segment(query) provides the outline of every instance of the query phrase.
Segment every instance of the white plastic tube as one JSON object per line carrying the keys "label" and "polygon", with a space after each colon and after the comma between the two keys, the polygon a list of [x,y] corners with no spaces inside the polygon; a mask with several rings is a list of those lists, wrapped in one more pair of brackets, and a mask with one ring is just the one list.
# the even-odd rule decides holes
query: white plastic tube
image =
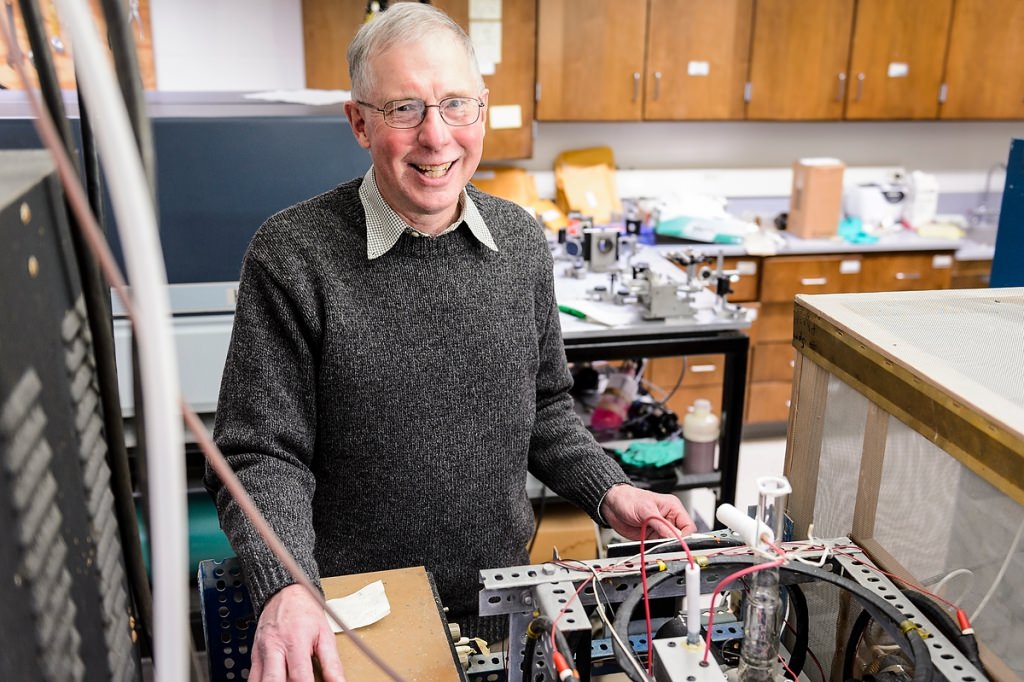
{"label": "white plastic tube", "polygon": [[700,586],[700,567],[696,563],[687,565],[685,571],[686,603],[687,611],[687,644],[698,644],[700,640],[701,621],[700,616],[700,599],[701,595]]}
{"label": "white plastic tube", "polygon": [[762,539],[766,536],[769,543],[774,543],[774,533],[767,525],[761,524],[755,519],[748,516],[731,504],[721,504],[716,511],[716,517],[719,521],[739,535],[743,542],[754,549],[762,545]]}
{"label": "white plastic tube", "polygon": [[154,674],[157,681],[177,682],[189,678],[187,569],[187,521],[182,422],[178,405],[178,374],[171,332],[166,276],[159,243],[153,203],[129,122],[110,63],[85,0],[57,0],[60,16],[71,39],[76,67],[84,97],[90,109],[103,167],[107,177],[137,311],[141,380],[147,415],[147,466],[154,485],[150,487],[151,551],[154,605]]}

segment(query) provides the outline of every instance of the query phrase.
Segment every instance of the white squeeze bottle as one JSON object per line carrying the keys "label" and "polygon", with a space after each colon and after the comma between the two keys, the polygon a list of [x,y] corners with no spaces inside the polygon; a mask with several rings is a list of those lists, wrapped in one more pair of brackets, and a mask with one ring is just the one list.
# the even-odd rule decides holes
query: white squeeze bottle
{"label": "white squeeze bottle", "polygon": [[705,399],[697,399],[687,412],[683,421],[684,450],[683,467],[684,473],[707,473],[714,470],[714,459],[719,436],[719,418],[711,412],[711,402]]}

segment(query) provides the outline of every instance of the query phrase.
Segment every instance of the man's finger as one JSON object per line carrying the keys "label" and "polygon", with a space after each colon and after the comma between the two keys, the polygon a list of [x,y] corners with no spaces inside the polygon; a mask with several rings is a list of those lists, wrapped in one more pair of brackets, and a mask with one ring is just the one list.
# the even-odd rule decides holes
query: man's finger
{"label": "man's finger", "polygon": [[316,655],[321,671],[323,682],[346,682],[342,664],[338,655],[335,636],[330,632],[322,631],[316,645]]}

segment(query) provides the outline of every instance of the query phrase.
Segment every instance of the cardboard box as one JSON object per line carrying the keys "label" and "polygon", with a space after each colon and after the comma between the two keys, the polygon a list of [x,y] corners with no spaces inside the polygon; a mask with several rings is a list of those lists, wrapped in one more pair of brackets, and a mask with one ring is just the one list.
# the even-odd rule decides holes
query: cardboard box
{"label": "cardboard box", "polygon": [[835,158],[805,158],[794,161],[790,209],[787,222],[787,231],[796,236],[807,239],[832,237],[837,234],[842,207],[844,163]]}
{"label": "cardboard box", "polygon": [[596,525],[585,512],[567,504],[548,504],[545,508],[529,560],[535,564],[550,561],[553,548],[557,547],[560,556],[564,559],[578,559],[585,560],[598,558]]}

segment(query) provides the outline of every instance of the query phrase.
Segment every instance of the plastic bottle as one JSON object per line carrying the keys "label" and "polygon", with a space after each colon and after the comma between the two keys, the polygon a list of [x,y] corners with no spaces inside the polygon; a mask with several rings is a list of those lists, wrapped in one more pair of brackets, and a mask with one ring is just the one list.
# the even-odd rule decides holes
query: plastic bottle
{"label": "plastic bottle", "polygon": [[618,429],[624,421],[629,408],[636,396],[638,388],[637,381],[634,375],[634,368],[630,365],[626,365],[619,371],[612,374],[609,378],[607,384],[598,401],[591,418],[591,427],[596,430],[607,430]]}
{"label": "plastic bottle", "polygon": [[715,452],[719,437],[719,418],[711,412],[711,403],[705,399],[697,399],[687,412],[683,421],[684,450],[683,469],[684,473],[707,473],[713,471]]}

